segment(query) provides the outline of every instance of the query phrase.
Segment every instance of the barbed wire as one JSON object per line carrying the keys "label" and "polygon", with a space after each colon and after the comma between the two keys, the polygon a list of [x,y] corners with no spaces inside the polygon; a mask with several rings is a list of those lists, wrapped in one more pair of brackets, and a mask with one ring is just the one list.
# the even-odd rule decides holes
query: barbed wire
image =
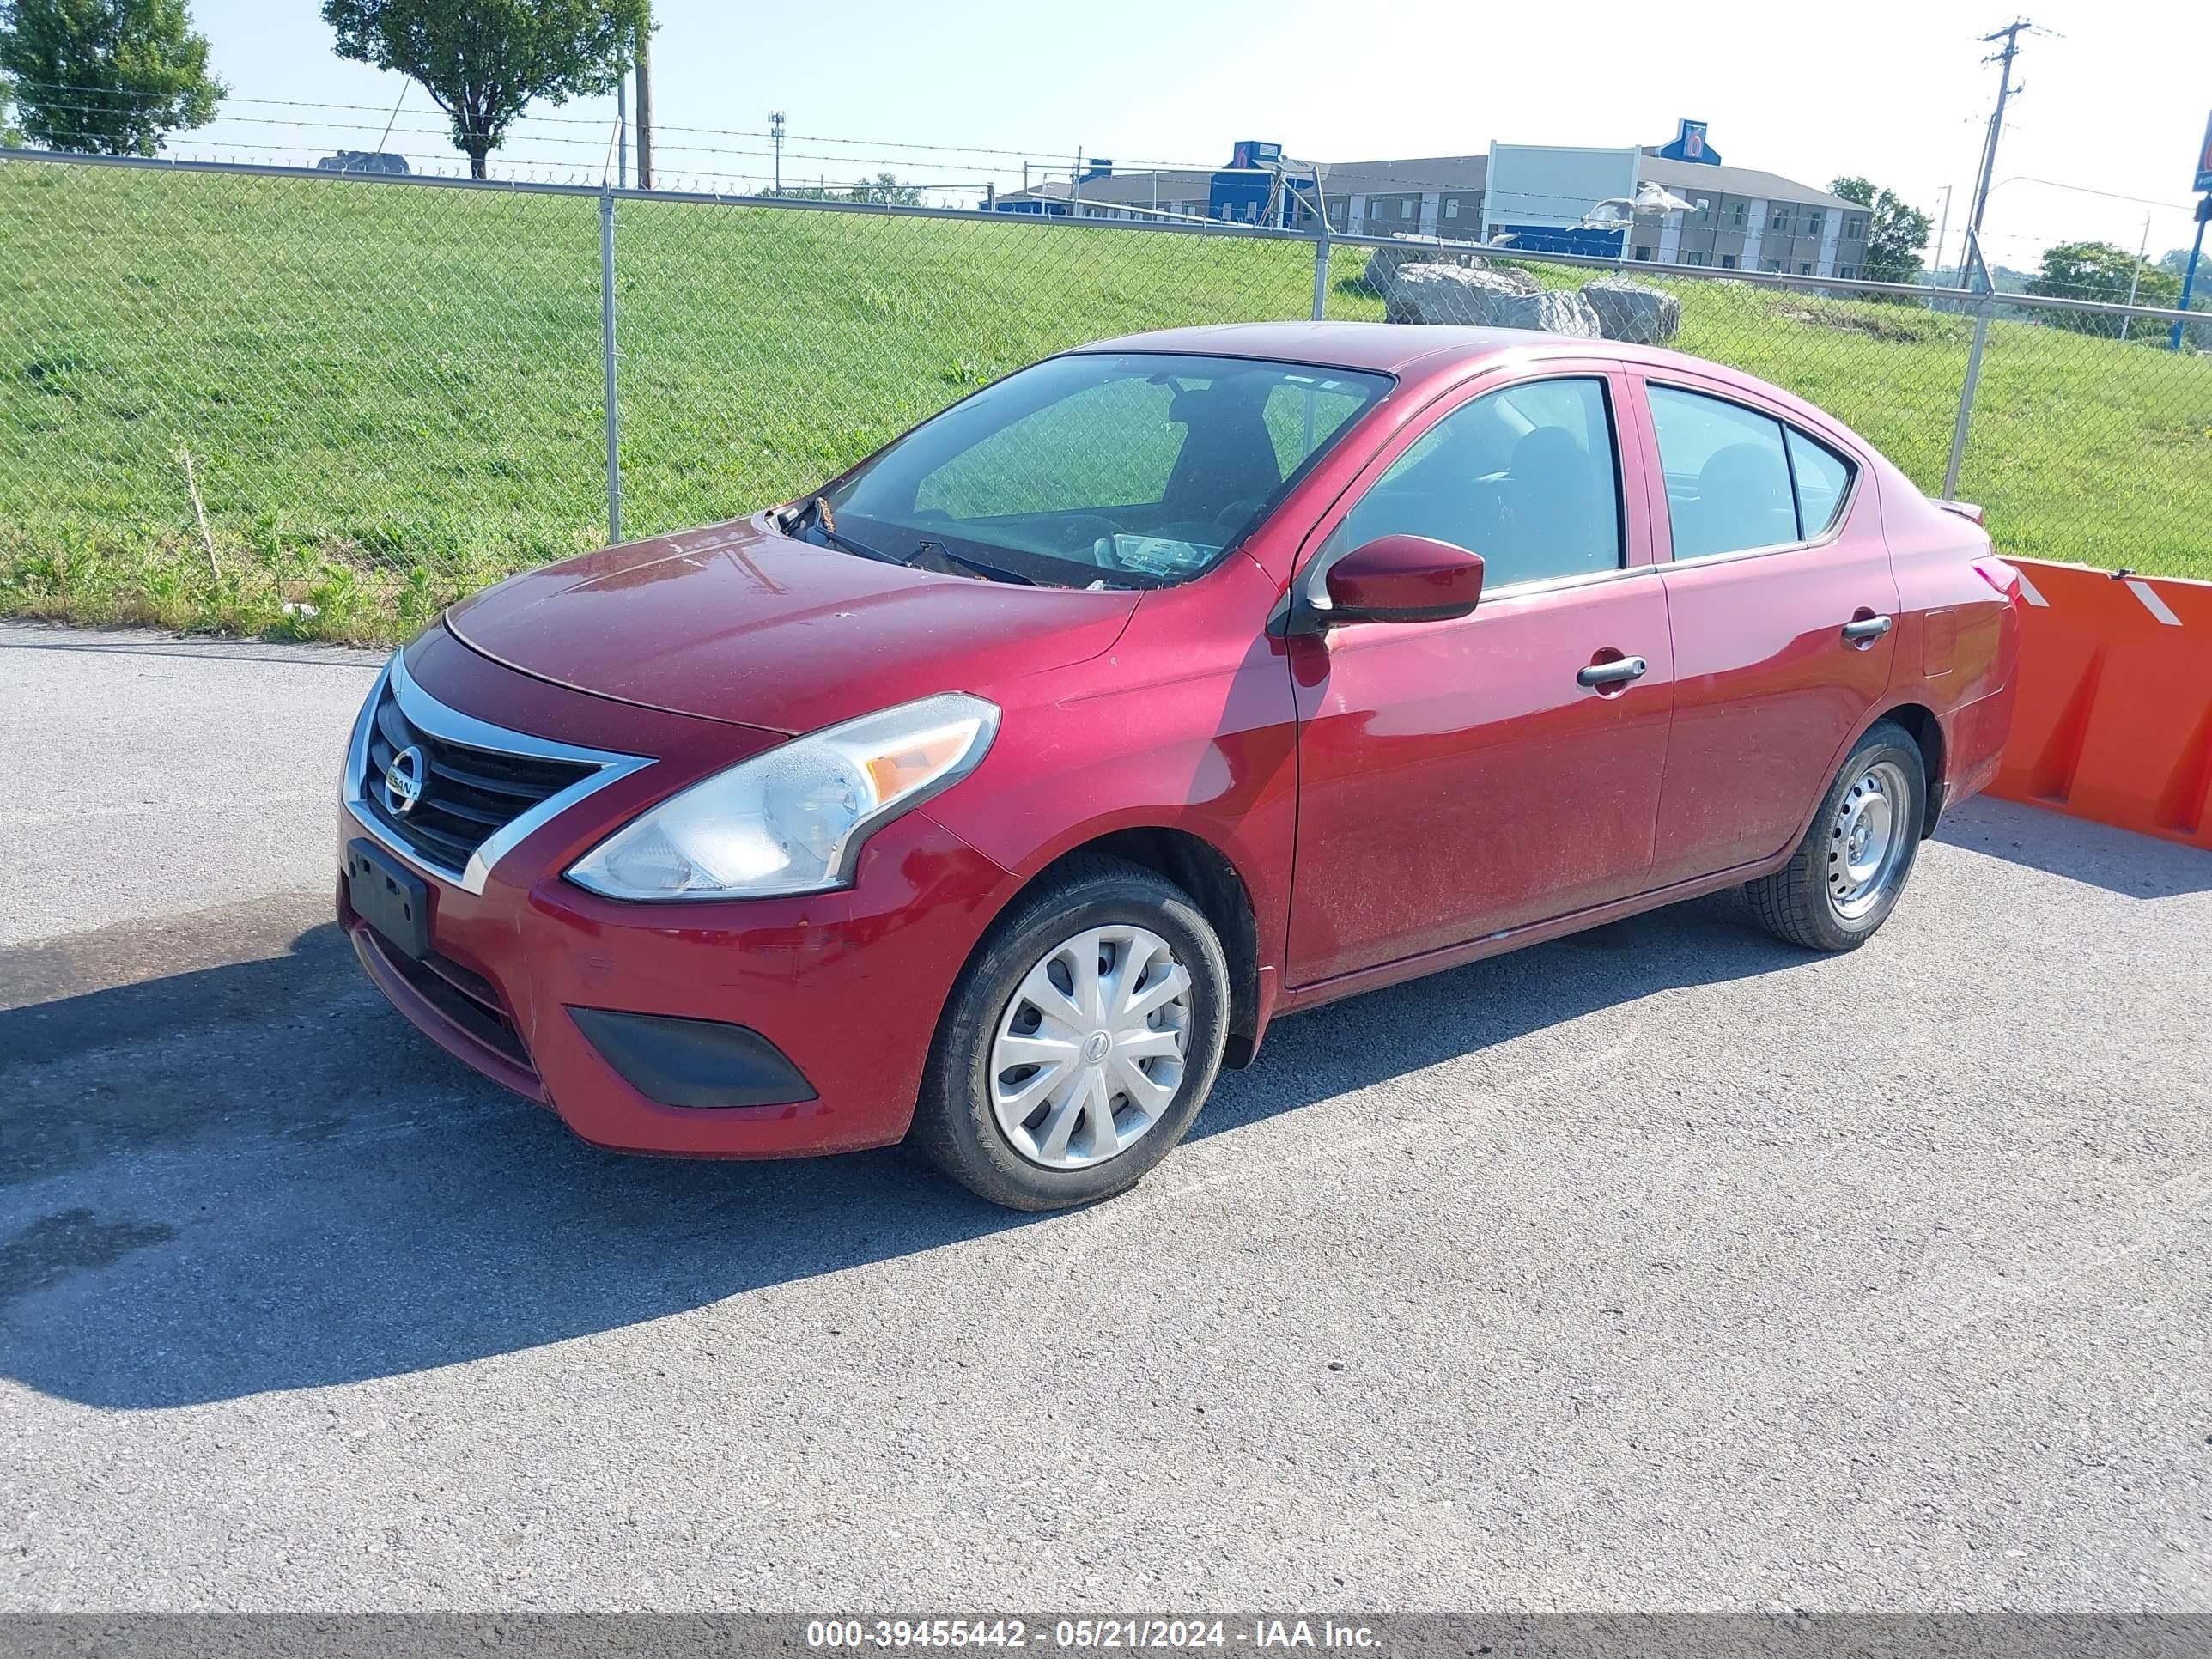
{"label": "barbed wire", "polygon": [[[1062,166],[1078,147],[1054,145],[1023,149],[786,132],[785,142],[827,143],[877,151],[913,151],[1004,158],[1040,165]],[[261,107],[347,112],[388,118],[390,106],[320,100],[264,99],[225,94],[223,106],[241,104]],[[88,94],[108,99],[137,98],[155,104],[170,100],[172,94],[18,79],[14,84],[47,92]],[[668,132],[770,140],[778,136],[769,130],[701,126],[678,123],[654,122],[654,136]],[[1171,171],[1219,171],[1210,163],[1136,156],[1115,157],[1117,165]],[[531,113],[514,124],[587,126],[604,131],[611,123],[608,117]],[[219,112],[215,118],[285,125],[270,118],[234,116]],[[88,112],[110,112],[107,107],[96,105],[52,105]],[[341,128],[365,124],[293,122],[289,125]],[[598,139],[557,141],[594,143]]]}
{"label": "barbed wire", "polygon": [[[901,182],[943,195],[971,191],[1018,197],[1011,164],[1002,171],[989,162],[1023,163],[1030,198],[1064,205],[1074,170],[1063,147],[1020,149],[803,133],[787,135],[779,151],[765,130],[657,122],[653,130],[658,155],[675,159],[686,176],[728,182],[768,181],[776,163],[839,169],[906,170]],[[254,137],[252,130],[338,135],[365,131],[373,123],[313,118],[306,113],[355,113],[374,118],[380,150],[394,137],[451,145],[454,136],[449,125],[395,124],[390,106],[226,94],[223,108],[206,127],[168,134],[164,148],[242,155],[315,152],[320,144]],[[605,116],[531,114],[511,125],[490,160],[504,173],[592,174],[582,158],[603,151],[612,122]],[[1349,198],[1384,198],[1433,193],[1463,197],[1485,193],[1487,180],[1406,174],[1346,177],[1332,187],[1328,174],[1367,165],[1340,162],[1322,168],[1319,190],[1336,219]],[[1082,174],[1076,185],[1097,187],[1087,206],[1143,216],[1157,210],[1142,201],[1124,199],[1115,185],[1147,174],[1186,173],[1206,176],[1241,170],[1261,177],[1267,172],[1129,156],[1113,160],[1111,173]],[[39,93],[74,94],[49,106],[71,114],[108,114],[123,103],[160,104],[171,94],[30,80],[15,84]],[[1984,247],[2037,247],[2081,238],[2071,231],[1991,229],[1981,236]],[[2187,206],[2017,174],[2017,182],[2185,211]],[[1513,191],[1516,203],[1549,204],[1561,211],[1593,206],[1577,196]],[[1777,207],[1814,206],[1821,211],[1873,213],[1869,206],[1770,198]],[[1446,241],[1477,240],[1431,228],[1415,233]],[[724,170],[701,162],[710,160],[772,164]],[[1370,215],[1362,229],[1385,234],[1398,228]],[[1775,233],[1770,224],[1761,233],[1801,238],[1825,234],[1796,228]],[[583,136],[538,131],[548,125],[592,130]],[[430,146],[410,143],[401,147],[412,161]],[[1832,192],[1804,185],[1807,197],[1829,198]],[[441,159],[415,163],[421,170],[436,173]],[[1184,187],[1174,185],[1170,200],[1188,200]],[[845,183],[823,173],[817,187]],[[1646,227],[1660,216],[1637,215],[1635,224]],[[760,144],[693,140],[767,140]],[[282,113],[243,114],[238,106]],[[1409,218],[1398,222],[1410,230],[1422,222]],[[1701,222],[1695,214],[1682,213],[1686,223]]]}

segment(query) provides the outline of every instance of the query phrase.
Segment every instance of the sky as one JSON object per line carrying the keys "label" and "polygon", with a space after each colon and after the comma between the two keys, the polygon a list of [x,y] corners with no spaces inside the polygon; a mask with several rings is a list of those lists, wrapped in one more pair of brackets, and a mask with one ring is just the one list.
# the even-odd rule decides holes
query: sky
{"label": "sky", "polygon": [[[767,112],[786,113],[785,182],[845,182],[878,173],[960,189],[932,199],[970,202],[986,180],[1018,185],[1024,163],[1066,169],[1076,151],[1118,161],[1221,165],[1237,138],[1274,139],[1300,159],[1346,161],[1478,153],[1498,142],[1622,146],[1670,141],[1679,117],[1702,118],[1723,159],[1820,186],[1844,173],[1869,176],[1941,219],[1950,186],[1949,247],[1956,249],[1998,76],[1979,37],[2014,17],[1996,0],[1864,0],[1825,6],[1776,3],[1480,5],[1400,0],[1378,7],[1300,0],[1234,6],[1190,0],[1045,7],[966,0],[835,0],[812,6],[659,0],[652,63],[661,182],[732,189],[768,177]],[[2021,56],[1983,238],[1990,262],[2029,269],[2051,241],[2100,239],[2134,250],[2148,226],[2151,258],[2190,240],[2191,171],[2212,106],[2212,11],[2193,0],[2035,0]],[[421,164],[459,165],[427,96],[397,76],[337,59],[314,0],[191,0],[231,96],[223,121],[171,144],[177,155],[299,161],[337,147],[401,149]],[[536,108],[495,161],[495,172],[597,180],[612,130],[613,99]]]}

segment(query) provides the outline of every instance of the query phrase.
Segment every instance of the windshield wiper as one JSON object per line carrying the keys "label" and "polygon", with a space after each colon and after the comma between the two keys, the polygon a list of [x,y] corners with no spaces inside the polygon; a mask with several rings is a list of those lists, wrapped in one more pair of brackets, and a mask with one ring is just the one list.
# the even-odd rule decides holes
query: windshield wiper
{"label": "windshield wiper", "polygon": [[793,510],[780,522],[787,536],[810,522],[828,544],[878,561],[915,568],[923,553],[933,554],[945,563],[994,580],[1033,586],[1039,584],[1026,574],[953,552],[940,541],[926,538],[917,542],[915,556],[904,559],[853,538],[835,528],[835,517],[824,496],[816,495]]}
{"label": "windshield wiper", "polygon": [[899,564],[907,562],[836,530],[825,499],[817,495],[782,520],[785,533],[789,534],[811,520],[814,528],[828,544],[875,561]]}
{"label": "windshield wiper", "polygon": [[1021,573],[952,551],[941,542],[930,538],[917,542],[915,560],[906,561],[914,564],[926,550],[947,562],[991,580],[1018,585],[1036,586],[1039,585],[1036,580]]}

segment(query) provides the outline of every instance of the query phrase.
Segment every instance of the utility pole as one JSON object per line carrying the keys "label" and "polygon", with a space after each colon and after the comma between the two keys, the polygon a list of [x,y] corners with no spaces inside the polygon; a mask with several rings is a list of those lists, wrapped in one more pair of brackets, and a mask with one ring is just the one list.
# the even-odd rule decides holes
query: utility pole
{"label": "utility pole", "polygon": [[640,32],[635,58],[637,119],[637,179],[640,189],[649,190],[653,187],[652,150],[652,116],[648,25]]}
{"label": "utility pole", "polygon": [[626,95],[627,76],[617,81],[616,88],[617,100],[617,188],[628,188],[628,124]]}
{"label": "utility pole", "polygon": [[781,196],[781,159],[786,119],[784,113],[779,110],[769,112],[769,120],[775,155],[775,169],[773,194]]}
{"label": "utility pole", "polygon": [[1071,184],[1069,203],[1069,216],[1072,220],[1079,216],[1079,190],[1083,165],[1083,152],[1079,148],[1076,154],[1073,168],[1071,174]]}
{"label": "utility pole", "polygon": [[[2138,294],[2140,279],[2146,257],[2152,218],[2152,215],[2147,214],[2137,258],[2131,275],[2130,286],[2126,303],[2130,307],[2134,306]],[[2124,341],[2127,339],[2132,319],[2124,317],[2119,338]]]}
{"label": "utility pole", "polygon": [[[2007,103],[2016,90],[2012,82],[2012,72],[2018,49],[2018,35],[2036,27],[2028,20],[2017,17],[2014,22],[1982,38],[1984,43],[2005,42],[2002,48],[1983,62],[2001,64],[2001,89],[1990,119],[1968,228],[1969,242],[1978,249],[1988,196],[1992,185],[1995,162],[2001,138]],[[1962,257],[1960,287],[1967,287],[1970,276],[1966,261]]]}
{"label": "utility pole", "polygon": [[[1930,268],[1931,287],[1940,283],[1942,254],[1948,240],[1948,222],[1954,189],[1952,185],[1942,186],[1943,198],[1934,259]],[[1873,210],[1869,206],[1869,228],[1872,228]]]}

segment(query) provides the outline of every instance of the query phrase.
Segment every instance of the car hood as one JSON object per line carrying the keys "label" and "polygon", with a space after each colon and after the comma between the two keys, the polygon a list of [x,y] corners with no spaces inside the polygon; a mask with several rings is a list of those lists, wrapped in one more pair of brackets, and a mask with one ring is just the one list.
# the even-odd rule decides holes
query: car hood
{"label": "car hood", "polygon": [[450,609],[446,625],[471,648],[513,669],[565,687],[641,706],[793,733],[939,691],[965,690],[988,696],[1008,682],[1084,661],[1109,649],[1129,622],[1137,592],[1030,587],[915,570],[781,536],[762,516],[616,547],[520,574]]}

